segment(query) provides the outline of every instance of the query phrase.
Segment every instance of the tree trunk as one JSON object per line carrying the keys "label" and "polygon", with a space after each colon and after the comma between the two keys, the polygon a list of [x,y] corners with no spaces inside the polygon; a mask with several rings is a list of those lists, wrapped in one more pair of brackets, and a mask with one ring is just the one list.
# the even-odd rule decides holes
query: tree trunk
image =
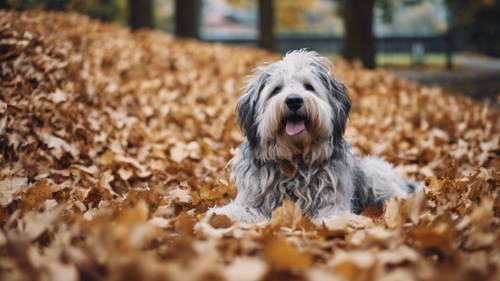
{"label": "tree trunk", "polygon": [[175,0],[175,33],[177,37],[199,38],[199,26],[200,4],[200,0]]}
{"label": "tree trunk", "polygon": [[258,46],[262,48],[266,49],[270,51],[275,51],[274,21],[274,0],[258,0],[259,35]]}
{"label": "tree trunk", "polygon": [[373,20],[374,0],[346,0],[344,3],[344,26],[345,30],[343,50],[342,53],[343,57],[350,61],[357,59],[360,59],[364,67],[372,69],[375,68],[375,42],[373,32]]}
{"label": "tree trunk", "polygon": [[153,4],[153,0],[128,0],[129,20],[129,26],[134,30],[142,28],[153,28],[154,26]]}

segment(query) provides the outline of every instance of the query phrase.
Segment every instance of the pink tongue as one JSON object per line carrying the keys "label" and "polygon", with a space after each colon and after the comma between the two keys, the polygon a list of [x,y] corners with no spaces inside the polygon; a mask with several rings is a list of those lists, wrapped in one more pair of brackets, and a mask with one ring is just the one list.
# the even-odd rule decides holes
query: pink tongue
{"label": "pink tongue", "polygon": [[305,129],[305,125],[303,120],[302,120],[295,122],[291,121],[287,121],[286,124],[286,133],[291,136],[296,135],[300,133]]}

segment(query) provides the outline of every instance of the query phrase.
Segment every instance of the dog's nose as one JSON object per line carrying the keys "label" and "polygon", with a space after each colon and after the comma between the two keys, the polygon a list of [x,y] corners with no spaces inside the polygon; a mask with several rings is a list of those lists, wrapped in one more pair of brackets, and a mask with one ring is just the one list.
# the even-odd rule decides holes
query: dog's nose
{"label": "dog's nose", "polygon": [[287,106],[290,110],[295,111],[299,110],[303,104],[303,98],[297,95],[291,95],[286,98],[286,102],[285,100]]}

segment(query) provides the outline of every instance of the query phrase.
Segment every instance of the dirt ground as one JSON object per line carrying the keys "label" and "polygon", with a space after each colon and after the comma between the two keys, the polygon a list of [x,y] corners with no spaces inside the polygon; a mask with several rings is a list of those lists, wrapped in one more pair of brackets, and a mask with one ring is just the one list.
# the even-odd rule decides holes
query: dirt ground
{"label": "dirt ground", "polygon": [[471,97],[477,100],[483,100],[496,105],[500,104],[500,60],[496,59],[473,56],[463,56],[456,64],[453,70],[449,71],[441,69],[392,69],[391,71],[400,77],[414,81],[424,85],[433,85],[441,87],[454,93],[459,95],[463,95]]}

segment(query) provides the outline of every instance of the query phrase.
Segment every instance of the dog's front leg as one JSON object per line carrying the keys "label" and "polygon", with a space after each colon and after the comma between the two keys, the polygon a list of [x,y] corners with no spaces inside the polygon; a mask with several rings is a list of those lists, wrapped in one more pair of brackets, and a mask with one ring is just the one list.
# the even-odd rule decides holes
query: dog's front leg
{"label": "dog's front leg", "polygon": [[312,222],[317,225],[321,225],[335,219],[336,218],[340,215],[346,212],[350,212],[349,208],[346,206],[341,206],[329,205],[319,209],[316,215],[310,219]]}
{"label": "dog's front leg", "polygon": [[208,214],[214,214],[225,215],[232,219],[232,220],[250,223],[258,223],[266,221],[268,218],[262,214],[259,210],[253,207],[248,206],[239,202],[238,202],[237,198],[225,206],[211,208],[208,212]]}

